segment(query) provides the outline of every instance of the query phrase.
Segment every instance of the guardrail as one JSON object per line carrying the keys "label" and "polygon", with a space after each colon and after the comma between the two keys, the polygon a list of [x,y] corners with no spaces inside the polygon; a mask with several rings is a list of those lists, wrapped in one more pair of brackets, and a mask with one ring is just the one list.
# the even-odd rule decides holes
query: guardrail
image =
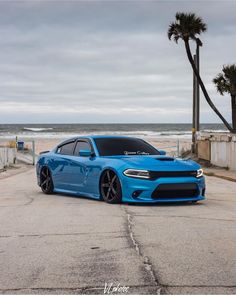
{"label": "guardrail", "polygon": [[[5,140],[7,139],[1,140],[0,141],[0,148],[8,150],[9,149],[14,149],[15,151],[15,164],[17,161],[32,165],[35,165],[36,161],[35,145],[35,141],[33,140],[21,138],[16,138],[15,140],[13,139]],[[2,150],[2,154],[0,159],[1,163],[7,162],[8,156],[6,150],[4,153]],[[0,167],[3,166],[3,164],[1,164]],[[2,162],[1,160],[2,157]]]}
{"label": "guardrail", "polygon": [[168,149],[172,149],[169,153],[173,154],[173,156],[179,157],[180,155],[180,140],[177,140],[176,143],[176,145],[168,146],[158,146],[158,149],[162,149],[166,151],[167,148],[167,152],[168,154]]}

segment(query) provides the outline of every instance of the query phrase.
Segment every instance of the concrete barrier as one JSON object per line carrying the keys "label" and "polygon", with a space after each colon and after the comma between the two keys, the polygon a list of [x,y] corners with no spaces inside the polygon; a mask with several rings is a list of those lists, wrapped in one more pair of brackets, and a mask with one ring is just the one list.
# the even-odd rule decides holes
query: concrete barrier
{"label": "concrete barrier", "polygon": [[16,161],[16,148],[0,147],[0,169],[4,169],[3,168],[15,163]]}
{"label": "concrete barrier", "polygon": [[[236,170],[236,135],[228,133],[203,133],[198,136],[198,141],[200,148],[199,147],[198,158],[209,160],[211,164],[221,167],[227,168],[231,170]],[[205,141],[210,145],[210,154],[206,147],[208,145],[202,143]],[[211,157],[208,159],[209,155]]]}
{"label": "concrete barrier", "polygon": [[197,145],[198,158],[208,161],[212,160],[211,159],[211,144],[209,140],[198,140]]}

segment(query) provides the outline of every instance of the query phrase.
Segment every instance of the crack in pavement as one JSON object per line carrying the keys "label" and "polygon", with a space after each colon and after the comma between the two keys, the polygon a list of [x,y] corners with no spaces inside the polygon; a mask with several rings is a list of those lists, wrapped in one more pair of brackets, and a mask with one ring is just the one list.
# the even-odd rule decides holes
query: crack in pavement
{"label": "crack in pavement", "polygon": [[[39,237],[56,236],[71,236],[88,235],[104,235],[108,234],[119,233],[119,234],[122,232],[102,232],[98,233],[98,232],[93,233],[87,232],[89,233],[57,233],[39,234],[25,234],[11,235],[0,235],[0,238],[10,238],[21,237],[19,238],[28,237]],[[121,236],[122,235],[117,236],[112,238],[117,238],[128,237],[125,235]]]}
{"label": "crack in pavement", "polygon": [[121,206],[122,210],[125,212],[126,218],[127,231],[131,240],[132,243],[137,253],[140,257],[144,265],[144,267],[147,272],[151,278],[156,288],[156,295],[166,294],[170,294],[165,288],[164,290],[164,286],[160,284],[156,274],[150,261],[149,257],[146,256],[142,253],[140,244],[138,242],[135,238],[133,231],[134,222],[133,221],[133,217],[124,206]]}
{"label": "crack in pavement", "polygon": [[163,218],[167,217],[174,218],[180,218],[197,219],[209,220],[218,221],[225,221],[236,222],[236,220],[234,219],[227,219],[213,218],[205,217],[193,216],[189,216],[173,215],[152,215],[148,214],[150,215],[140,214],[135,214],[132,216],[144,217],[148,217]]}
{"label": "crack in pavement", "polygon": [[236,285],[175,285],[163,284],[164,287],[169,287],[186,288],[190,287],[189,288],[193,287],[194,288],[236,288]]}
{"label": "crack in pavement", "polygon": [[[11,288],[1,289],[0,287],[0,292],[18,291],[29,290],[35,290],[39,291],[40,290],[44,291],[49,290],[47,291],[56,290],[62,290],[60,291],[67,290],[74,290],[74,291],[78,290],[82,291],[91,290],[98,290],[103,289],[104,291],[104,286],[91,286],[81,287],[77,286],[79,287],[43,287],[23,288],[25,287],[19,288]],[[236,288],[236,285],[177,285],[163,284],[162,287],[183,288],[192,288],[190,287],[197,288]],[[128,287],[133,288],[143,288],[150,287],[150,285],[148,284],[145,284],[141,285],[131,285]]]}
{"label": "crack in pavement", "polygon": [[[32,203],[35,199],[35,198],[25,195],[24,196],[27,200],[27,201],[19,205],[0,205],[1,208],[13,207],[17,208],[18,207],[28,206],[28,205],[32,204]],[[15,199],[13,198],[8,198],[8,202],[9,200],[11,201],[15,201]],[[1,198],[0,200],[2,200]]]}
{"label": "crack in pavement", "polygon": [[25,197],[30,200],[22,205],[25,206],[27,206],[31,204],[31,203],[36,199],[31,197],[27,196]]}
{"label": "crack in pavement", "polygon": [[[1,294],[5,294],[8,292],[15,292],[20,291],[18,292],[27,291],[44,291],[42,292],[49,291],[72,291],[80,291],[85,292],[83,291],[100,290],[104,290],[105,285],[101,286],[91,286],[79,287],[81,286],[73,287],[39,287],[27,288],[29,287],[21,288],[12,288],[0,289]],[[133,288],[146,288],[151,286],[149,284],[145,284],[139,285],[133,284],[135,285],[129,285],[130,289]]]}

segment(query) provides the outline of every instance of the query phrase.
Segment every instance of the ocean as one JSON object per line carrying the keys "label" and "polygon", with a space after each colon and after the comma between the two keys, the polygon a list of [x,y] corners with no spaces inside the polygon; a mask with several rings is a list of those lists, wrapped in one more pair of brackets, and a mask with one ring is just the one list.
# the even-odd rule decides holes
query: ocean
{"label": "ocean", "polygon": [[[68,138],[73,136],[99,134],[110,135],[123,135],[140,137],[145,138],[145,137],[152,138],[167,138],[186,139],[191,138],[191,124],[166,124],[161,124],[0,124],[0,138],[13,138],[16,136],[26,138]],[[208,131],[225,131],[224,124],[201,124],[201,130]]]}

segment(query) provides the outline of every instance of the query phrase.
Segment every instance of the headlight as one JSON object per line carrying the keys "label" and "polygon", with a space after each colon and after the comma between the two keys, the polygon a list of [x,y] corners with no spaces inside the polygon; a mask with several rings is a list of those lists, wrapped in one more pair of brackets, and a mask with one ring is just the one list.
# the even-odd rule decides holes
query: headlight
{"label": "headlight", "polygon": [[128,169],[123,172],[125,176],[137,178],[149,179],[150,177],[149,171],[145,170],[144,170]]}
{"label": "headlight", "polygon": [[203,176],[203,169],[199,169],[198,168],[196,177],[198,178]]}

